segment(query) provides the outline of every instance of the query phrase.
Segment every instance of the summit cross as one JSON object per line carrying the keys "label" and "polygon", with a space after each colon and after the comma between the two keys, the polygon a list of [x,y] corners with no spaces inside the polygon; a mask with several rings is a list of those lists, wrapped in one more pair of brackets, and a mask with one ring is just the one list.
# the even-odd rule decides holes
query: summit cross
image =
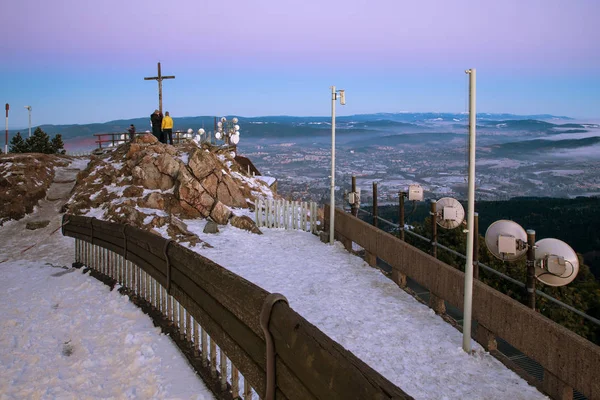
{"label": "summit cross", "polygon": [[161,114],[162,112],[162,80],[165,79],[173,79],[176,77],[174,76],[162,76],[161,71],[161,65],[159,61],[158,63],[158,76],[152,77],[144,77],[144,80],[156,80],[158,81],[159,101],[159,110]]}

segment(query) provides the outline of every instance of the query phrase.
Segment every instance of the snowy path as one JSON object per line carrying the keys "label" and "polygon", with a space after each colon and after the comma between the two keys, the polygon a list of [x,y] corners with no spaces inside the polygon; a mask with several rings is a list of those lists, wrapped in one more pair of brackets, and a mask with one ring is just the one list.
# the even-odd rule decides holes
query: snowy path
{"label": "snowy path", "polygon": [[546,397],[486,352],[474,341],[475,355],[469,356],[462,349],[462,334],[443,320],[428,307],[420,303],[375,269],[371,268],[361,259],[346,252],[339,242],[332,246],[321,243],[316,236],[303,232],[261,228],[265,235],[255,235],[229,226],[219,227],[220,233],[213,235],[202,234],[205,221],[185,221],[190,229],[216,248],[192,249],[271,292],[284,293],[292,308],[416,399],[541,399]]}
{"label": "snowy path", "polygon": [[[46,200],[42,201],[32,214],[19,221],[10,221],[0,228],[0,280],[2,287],[0,294],[0,399],[214,399],[211,394],[170,339],[154,327],[150,318],[116,291],[112,291],[98,280],[69,267],[74,260],[74,239],[61,236],[60,230],[52,234],[61,225],[61,216],[57,213],[70,190],[70,178],[77,170],[58,172]],[[48,227],[33,231],[25,229],[26,221],[50,220]],[[83,163],[70,166],[77,168],[85,167]],[[32,244],[36,244],[31,249],[21,253]]]}

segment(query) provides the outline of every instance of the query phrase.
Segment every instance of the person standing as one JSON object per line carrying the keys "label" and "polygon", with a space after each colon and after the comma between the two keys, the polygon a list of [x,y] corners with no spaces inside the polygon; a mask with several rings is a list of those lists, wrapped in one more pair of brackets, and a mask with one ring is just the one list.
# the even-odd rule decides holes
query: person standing
{"label": "person standing", "polygon": [[131,124],[129,128],[128,127],[128,132],[130,137],[130,141],[133,141],[135,137],[135,132],[136,132],[134,124]]}
{"label": "person standing", "polygon": [[151,120],[152,130],[153,135],[159,140],[161,140],[162,133],[161,128],[162,130],[162,116],[159,110],[157,109],[150,117]]}
{"label": "person standing", "polygon": [[168,143],[172,145],[173,145],[172,133],[173,125],[173,121],[168,111],[165,114],[165,116],[162,121],[162,136],[163,140],[161,140],[162,142],[166,144],[168,138]]}

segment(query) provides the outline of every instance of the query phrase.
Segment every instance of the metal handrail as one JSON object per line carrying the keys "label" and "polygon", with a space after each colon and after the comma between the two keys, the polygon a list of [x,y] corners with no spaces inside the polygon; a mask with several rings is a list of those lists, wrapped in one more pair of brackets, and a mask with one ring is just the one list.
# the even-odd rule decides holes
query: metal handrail
{"label": "metal handrail", "polygon": [[[597,319],[541,291],[536,288],[536,294],[584,318],[596,325],[600,326],[600,320]],[[485,270],[502,278],[522,288],[525,288],[525,284],[485,264],[478,262],[478,265]],[[438,243],[436,243],[437,247],[466,260],[466,256],[456,251]],[[424,241],[430,242],[430,239],[406,229],[403,231],[412,235]],[[401,226],[378,216],[377,219],[392,226],[399,229]],[[359,208],[358,211],[363,212],[369,215],[373,216],[373,214],[365,210]]]}

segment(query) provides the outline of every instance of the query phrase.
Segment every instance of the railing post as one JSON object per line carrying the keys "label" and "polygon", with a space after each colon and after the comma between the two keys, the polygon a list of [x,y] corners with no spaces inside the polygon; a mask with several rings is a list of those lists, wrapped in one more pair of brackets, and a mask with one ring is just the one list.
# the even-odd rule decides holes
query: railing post
{"label": "railing post", "polygon": [[[355,200],[351,205],[351,211],[352,215],[356,217],[358,212],[358,208],[356,206],[356,198]],[[356,176],[352,176],[351,180],[352,184],[351,182],[352,189],[351,189],[353,193],[356,193]]]}
{"label": "railing post", "polygon": [[377,182],[373,182],[373,225],[378,228],[378,213],[377,194]]}
{"label": "railing post", "polygon": [[399,228],[400,238],[403,242],[405,239],[405,235],[404,228],[405,224],[404,203],[404,198],[406,194],[405,192],[401,191],[399,193]]}
{"label": "railing post", "polygon": [[473,262],[473,277],[475,280],[479,280],[479,264],[478,260],[479,246],[479,227],[478,214],[476,211],[474,214],[474,239]]}
{"label": "railing post", "polygon": [[437,203],[436,200],[431,200],[430,206],[431,228],[432,233],[431,246],[431,255],[437,259],[437,235],[436,206]]}
{"label": "railing post", "polygon": [[535,310],[535,291],[536,287],[535,268],[535,230],[527,230],[527,242],[528,246],[526,264],[527,270],[526,293],[526,305],[531,308]]}

